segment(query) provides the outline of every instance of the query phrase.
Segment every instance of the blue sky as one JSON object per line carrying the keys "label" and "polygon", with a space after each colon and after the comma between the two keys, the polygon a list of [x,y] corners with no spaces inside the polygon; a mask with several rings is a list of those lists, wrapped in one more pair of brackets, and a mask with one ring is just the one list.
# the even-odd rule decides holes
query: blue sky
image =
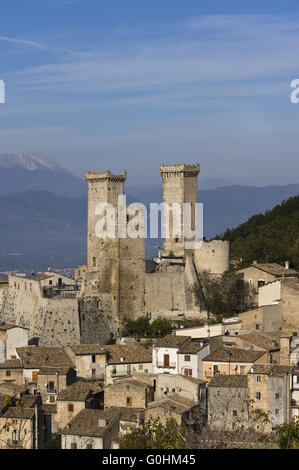
{"label": "blue sky", "polygon": [[299,106],[290,102],[290,81],[299,77],[299,1],[260,2],[151,0],[147,2],[132,0],[12,0],[1,7],[0,24],[0,77],[6,83],[6,103],[0,105],[0,152],[37,152],[45,154],[81,177],[85,170],[111,170],[118,173],[127,168],[129,184],[158,183],[160,163],[201,162],[201,178],[229,178],[237,183],[254,185],[298,183],[299,165],[298,150]]}

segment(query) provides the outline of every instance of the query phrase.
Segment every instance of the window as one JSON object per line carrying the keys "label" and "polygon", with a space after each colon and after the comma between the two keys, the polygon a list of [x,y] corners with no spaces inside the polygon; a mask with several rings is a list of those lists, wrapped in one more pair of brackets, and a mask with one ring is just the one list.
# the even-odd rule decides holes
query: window
{"label": "window", "polygon": [[184,358],[185,361],[189,362],[190,360],[190,355],[185,355]]}
{"label": "window", "polygon": [[73,404],[68,404],[68,410],[69,412],[73,412],[74,411],[74,407]]}
{"label": "window", "polygon": [[172,393],[175,393],[176,389],[174,388],[172,388]]}
{"label": "window", "polygon": [[49,285],[52,285],[52,280],[49,280]]}
{"label": "window", "polygon": [[219,369],[218,365],[214,365],[213,367],[213,371],[214,375],[218,373],[219,373]]}
{"label": "window", "polygon": [[241,376],[243,374],[245,374],[245,366],[240,366],[240,372]]}
{"label": "window", "polygon": [[139,364],[139,370],[143,370],[143,364]]}
{"label": "window", "polygon": [[95,355],[92,355],[92,362],[95,363],[96,362],[96,358]]}
{"label": "window", "polygon": [[218,396],[221,396],[221,392],[218,390],[217,389],[216,396],[220,397]]}
{"label": "window", "polygon": [[259,400],[261,399],[261,394],[262,393],[258,392],[256,394],[256,399]]}
{"label": "window", "polygon": [[97,258],[93,257],[93,261],[92,264],[93,262],[93,267],[96,267],[96,259]]}
{"label": "window", "polygon": [[263,280],[258,280],[258,286],[259,288],[264,286],[265,285],[265,281]]}
{"label": "window", "polygon": [[77,449],[77,444],[75,443],[71,443],[71,449]]}
{"label": "window", "polygon": [[51,395],[50,398],[50,403],[55,403],[55,396]]}
{"label": "window", "polygon": [[233,417],[237,417],[238,415],[237,410],[233,410],[232,415],[233,413]]}
{"label": "window", "polygon": [[256,379],[256,380],[259,384],[261,381],[261,376],[257,376]]}
{"label": "window", "polygon": [[279,409],[275,409],[275,415],[279,415]]}
{"label": "window", "polygon": [[131,426],[127,426],[126,429],[126,434],[131,434],[132,432],[132,427]]}
{"label": "window", "polygon": [[259,324],[256,324],[256,330],[259,330]]}
{"label": "window", "polygon": [[95,379],[96,377],[96,369],[93,368],[92,371],[92,379]]}
{"label": "window", "polygon": [[9,377],[11,376],[11,371],[9,370],[6,371],[6,376]]}
{"label": "window", "polygon": [[184,369],[184,375],[188,376],[192,376],[192,369]]}
{"label": "window", "polygon": [[116,366],[113,366],[112,370],[112,374],[116,374],[116,369],[117,371]]}
{"label": "window", "polygon": [[169,354],[164,354],[164,367],[169,367]]}
{"label": "window", "polygon": [[18,435],[16,430],[15,429],[12,433],[12,444],[14,445],[18,445]]}
{"label": "window", "polygon": [[132,397],[127,397],[127,406],[130,407],[132,406]]}
{"label": "window", "polygon": [[93,449],[93,445],[90,443],[86,445],[86,449]]}
{"label": "window", "polygon": [[35,383],[36,385],[37,381],[38,371],[32,371],[32,383]]}
{"label": "window", "polygon": [[279,399],[279,393],[275,393],[275,399]]}
{"label": "window", "polygon": [[50,381],[48,385],[48,391],[55,391],[55,385],[53,381]]}

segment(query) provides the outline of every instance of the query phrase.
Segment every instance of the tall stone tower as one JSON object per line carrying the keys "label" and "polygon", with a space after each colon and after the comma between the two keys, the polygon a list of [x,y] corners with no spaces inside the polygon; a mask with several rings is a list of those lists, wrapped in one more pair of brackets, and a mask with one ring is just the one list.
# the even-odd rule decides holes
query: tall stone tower
{"label": "tall stone tower", "polygon": [[[83,343],[102,342],[109,342],[111,335],[115,337],[120,334],[123,327],[124,318],[134,319],[141,315],[144,309],[145,257],[145,238],[134,239],[126,238],[119,238],[118,227],[118,196],[124,195],[124,185],[126,178],[126,171],[119,175],[114,175],[109,171],[97,173],[91,172],[85,172],[85,179],[88,184],[88,223],[87,264],[81,291],[81,337]],[[101,210],[101,217],[97,208],[101,204],[108,204],[114,207],[114,220],[109,222],[115,237],[99,237],[96,232],[96,227],[105,211]]]}
{"label": "tall stone tower", "polygon": [[195,230],[195,205],[198,201],[198,175],[200,172],[200,164],[190,165],[183,164],[168,166],[160,165],[160,173],[162,178],[163,188],[163,203],[171,204],[178,203],[181,209],[181,218],[180,222],[181,228],[181,235],[177,237],[173,230],[174,220],[172,212],[169,213],[169,238],[164,238],[163,245],[163,253],[165,257],[172,253],[175,256],[184,256],[185,252],[185,240],[183,222],[183,203],[191,203],[191,229]]}

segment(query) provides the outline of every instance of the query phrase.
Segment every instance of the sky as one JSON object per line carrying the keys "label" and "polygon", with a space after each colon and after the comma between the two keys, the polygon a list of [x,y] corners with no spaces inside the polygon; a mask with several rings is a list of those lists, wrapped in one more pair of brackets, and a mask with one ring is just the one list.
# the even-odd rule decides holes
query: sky
{"label": "sky", "polygon": [[298,133],[299,129],[299,105],[291,102],[291,81],[299,77],[299,1],[242,1],[158,0],[144,1],[136,0],[12,0],[1,4],[0,25],[0,78],[5,82],[6,102],[0,105],[0,153],[39,152],[49,157],[78,176],[83,176],[85,170],[121,172],[127,170],[129,184],[155,184],[160,182],[159,164],[201,163],[201,178],[226,178],[237,184],[261,185],[299,183]]}

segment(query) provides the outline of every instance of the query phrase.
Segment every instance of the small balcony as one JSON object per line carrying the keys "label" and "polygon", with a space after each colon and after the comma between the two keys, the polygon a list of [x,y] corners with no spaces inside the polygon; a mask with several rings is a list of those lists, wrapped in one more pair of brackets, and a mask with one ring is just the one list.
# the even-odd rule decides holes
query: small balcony
{"label": "small balcony", "polygon": [[159,368],[171,368],[175,369],[176,367],[176,363],[174,362],[164,363],[166,362],[161,361],[157,361],[156,366]]}
{"label": "small balcony", "polygon": [[56,394],[56,389],[55,388],[53,389],[51,388],[47,388],[47,394]]}

